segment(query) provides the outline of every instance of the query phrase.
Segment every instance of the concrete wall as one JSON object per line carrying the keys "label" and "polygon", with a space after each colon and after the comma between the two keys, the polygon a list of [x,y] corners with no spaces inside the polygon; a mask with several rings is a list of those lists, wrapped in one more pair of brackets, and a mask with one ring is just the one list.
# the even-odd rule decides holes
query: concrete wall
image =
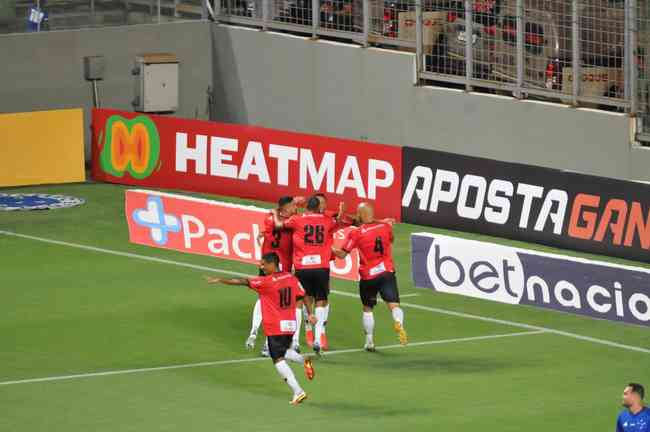
{"label": "concrete wall", "polygon": [[217,102],[213,114],[215,120],[249,124],[350,138],[363,139],[386,144],[408,145],[583,172],[616,178],[650,180],[650,149],[635,148],[630,141],[630,120],[627,116],[585,109],[575,109],[555,104],[530,101],[516,101],[510,98],[439,88],[414,86],[414,58],[413,54],[360,47],[254,30],[214,25],[212,29],[215,97]]}
{"label": "concrete wall", "polygon": [[[0,36],[0,51],[4,59],[0,72],[0,113],[84,106],[87,126],[92,102],[91,84],[83,79],[83,56],[103,54],[106,58],[106,79],[99,84],[102,106],[131,111],[134,79],[131,74],[135,56],[141,52],[169,51],[180,58],[180,108],[175,116],[191,118],[207,118],[207,87],[213,85],[215,105],[210,117],[217,120],[374,141],[382,143],[423,147],[623,178],[650,180],[650,151],[630,145],[630,121],[626,116],[589,110],[576,110],[558,105],[477,94],[469,94],[455,90],[414,86],[414,56],[408,53],[371,49],[268,32],[210,24],[205,21]],[[86,145],[89,149],[89,131],[86,127]]]}
{"label": "concrete wall", "polygon": [[[206,22],[183,22],[158,25],[144,25],[106,28],[89,30],[61,31],[0,36],[0,52],[3,60],[0,69],[0,112],[13,112],[76,107],[83,107],[86,126],[90,124],[90,110],[92,106],[92,93],[91,84],[83,79],[83,56],[104,55],[106,60],[105,80],[99,83],[100,98],[103,106],[117,109],[132,110],[134,79],[131,73],[136,55],[145,52],[171,52],[176,54],[180,61],[180,106],[176,116],[194,118],[208,118],[207,99],[207,89],[212,83],[212,70],[210,24]],[[86,127],[86,139],[87,159],[89,155],[89,127]]]}

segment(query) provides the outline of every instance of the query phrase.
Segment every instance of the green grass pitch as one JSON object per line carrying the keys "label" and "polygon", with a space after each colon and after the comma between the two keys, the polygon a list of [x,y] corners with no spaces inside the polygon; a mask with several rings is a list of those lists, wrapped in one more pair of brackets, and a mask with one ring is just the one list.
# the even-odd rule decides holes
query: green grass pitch
{"label": "green grass pitch", "polygon": [[[401,223],[396,228],[396,250],[399,284],[405,303],[406,325],[412,342],[433,342],[401,348],[380,349],[397,342],[388,313],[381,304],[376,311],[378,354],[353,351],[324,357],[316,364],[317,378],[308,384],[297,364],[292,366],[310,398],[300,407],[289,406],[290,392],[267,359],[257,361],[258,353],[244,351],[255,294],[242,287],[207,286],[201,279],[205,271],[0,234],[0,431],[111,431],[355,431],[528,431],[612,431],[620,405],[620,395],[626,382],[638,381],[650,386],[650,354],[595,343],[551,333],[534,333],[503,338],[461,339],[526,332],[517,327],[438,313],[408,305],[443,309],[545,327],[637,347],[650,348],[650,332],[646,329],[521,306],[513,306],[414,289],[410,277],[409,234],[416,231],[444,232]],[[104,184],[80,184],[1,190],[24,192],[63,193],[87,199],[82,207],[40,212],[0,212],[0,230],[219,269],[254,274],[254,266],[129,244],[123,211],[124,187]],[[328,331],[332,351],[361,348],[363,340],[359,299],[334,293]],[[61,380],[5,384],[10,381],[125,370],[133,372]],[[335,280],[332,289],[353,294],[357,284]],[[136,370],[203,362],[209,365],[145,371]],[[473,238],[483,237],[444,231],[449,234]],[[542,250],[558,251],[531,245],[517,244]]]}

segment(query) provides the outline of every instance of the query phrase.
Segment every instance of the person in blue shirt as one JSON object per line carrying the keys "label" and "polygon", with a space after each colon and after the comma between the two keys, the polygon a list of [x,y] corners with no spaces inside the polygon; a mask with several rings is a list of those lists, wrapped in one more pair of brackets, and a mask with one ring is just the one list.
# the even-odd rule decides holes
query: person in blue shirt
{"label": "person in blue shirt", "polygon": [[625,408],[619,415],[617,421],[616,432],[650,432],[650,409],[644,406],[643,400],[645,393],[644,387],[640,384],[636,383],[630,383],[625,388],[623,394],[623,405]]}

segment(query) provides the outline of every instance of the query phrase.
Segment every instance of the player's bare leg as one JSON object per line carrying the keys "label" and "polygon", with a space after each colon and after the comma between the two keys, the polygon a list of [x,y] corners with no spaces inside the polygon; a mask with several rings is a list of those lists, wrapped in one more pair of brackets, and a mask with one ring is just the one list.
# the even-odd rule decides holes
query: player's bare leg
{"label": "player's bare leg", "polygon": [[374,335],[374,331],[375,323],[373,309],[372,307],[363,305],[363,309],[362,322],[366,338],[365,339],[364,349],[369,352],[375,352]]}
{"label": "player's bare leg", "polygon": [[328,318],[329,320],[330,305],[328,301],[325,306],[325,314],[324,318],[323,329],[321,337],[321,347],[324,351],[328,351],[329,350],[329,346],[327,334],[326,332],[327,330]]}
{"label": "player's bare leg", "polygon": [[305,374],[308,380],[313,380],[315,376],[315,372],[312,361],[308,356],[304,356],[292,349],[289,349],[285,354],[286,359],[293,362],[302,364],[304,368]]}
{"label": "player's bare leg", "polygon": [[298,301],[296,304],[296,323],[297,325],[296,330],[293,336],[291,348],[296,352],[300,352],[300,334],[302,322],[303,310],[303,301]]}
{"label": "player's bare leg", "polygon": [[322,337],[324,330],[324,325],[326,316],[326,312],[327,300],[317,300],[316,302],[315,315],[317,319],[314,330],[314,343],[313,347],[314,351],[319,356],[322,348]]}
{"label": "player's bare leg", "polygon": [[257,336],[259,329],[260,325],[261,327],[262,319],[261,302],[258,298],[253,309],[251,330],[249,336],[246,341],[245,345],[248,350],[254,349]]}
{"label": "player's bare leg", "polygon": [[307,395],[301,387],[298,382],[293,372],[287,363],[284,357],[281,357],[273,361],[276,369],[280,375],[291,389],[293,392],[293,397],[290,403],[293,405],[297,405],[307,399]]}
{"label": "player's bare leg", "polygon": [[[311,323],[305,320],[305,334],[306,342],[309,347],[313,347],[314,343],[314,332],[313,327]],[[311,306],[312,310],[314,305],[314,298],[310,296],[305,296],[304,300],[307,305]]]}
{"label": "player's bare leg", "polygon": [[408,341],[408,337],[406,332],[404,328],[404,313],[401,308],[399,303],[387,303],[388,308],[391,312],[394,322],[394,331],[398,334],[400,345],[407,345]]}

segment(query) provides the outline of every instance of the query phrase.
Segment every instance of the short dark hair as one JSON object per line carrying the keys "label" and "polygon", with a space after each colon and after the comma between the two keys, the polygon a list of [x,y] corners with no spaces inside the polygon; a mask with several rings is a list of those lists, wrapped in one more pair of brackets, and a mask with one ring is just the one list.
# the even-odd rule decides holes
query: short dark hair
{"label": "short dark hair", "polygon": [[311,196],[313,197],[310,197],[307,203],[307,209],[311,211],[313,211],[318,210],[320,206],[320,202],[318,198],[315,196]]}
{"label": "short dark hair", "polygon": [[325,194],[323,193],[317,193],[312,196],[316,197],[319,198],[319,197],[324,199],[327,200],[327,198]]}
{"label": "short dark hair", "polygon": [[645,391],[644,386],[638,383],[629,383],[628,385],[634,393],[638,394],[643,401],[645,395]]}
{"label": "short dark hair", "polygon": [[279,208],[284,206],[293,202],[293,197],[289,196],[282,196],[278,201],[278,206]]}
{"label": "short dark hair", "polygon": [[276,265],[276,267],[279,267],[280,260],[278,254],[274,252],[271,252],[267,253],[262,256],[262,260],[267,263],[272,263]]}

